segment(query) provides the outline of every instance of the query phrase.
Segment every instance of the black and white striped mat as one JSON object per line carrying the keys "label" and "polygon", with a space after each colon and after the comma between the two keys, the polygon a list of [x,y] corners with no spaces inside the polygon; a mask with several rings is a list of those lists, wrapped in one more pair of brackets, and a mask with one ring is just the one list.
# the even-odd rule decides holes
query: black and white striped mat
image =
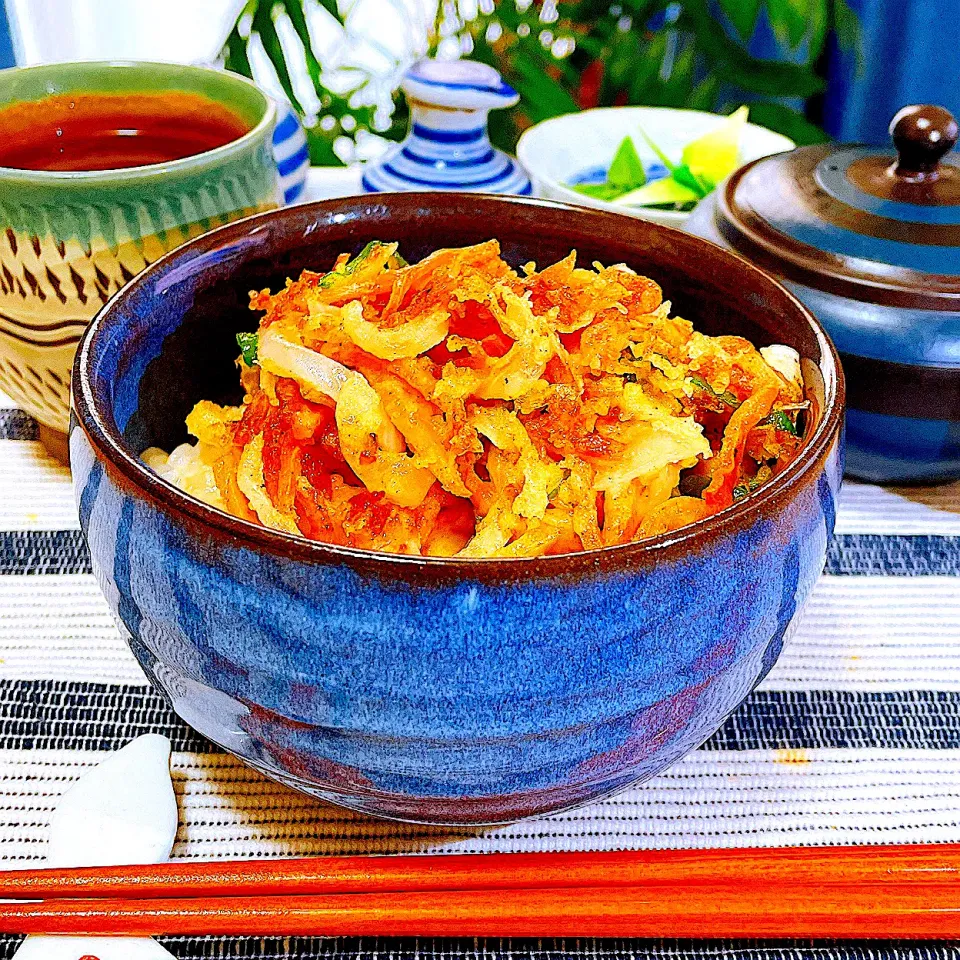
{"label": "black and white striped mat", "polygon": [[[0,402],[0,868],[43,860],[49,817],[63,791],[103,755],[145,732],[162,732],[173,740],[173,774],[182,816],[174,856],[204,858],[379,852],[403,853],[943,841],[960,841],[960,484],[937,489],[888,490],[851,483],[845,487],[827,567],[799,630],[764,683],[704,747],[649,784],[586,808],[505,827],[479,830],[443,830],[378,822],[306,799],[250,771],[187,728],[152,690],[121,639],[93,580],[78,527],[68,473],[43,454],[32,419]],[[504,960],[748,958],[752,960],[862,960],[960,958],[960,945],[713,943],[617,941],[465,941],[447,940],[175,938],[163,941],[178,958],[287,957]],[[0,960],[13,954],[15,939],[0,938]]]}

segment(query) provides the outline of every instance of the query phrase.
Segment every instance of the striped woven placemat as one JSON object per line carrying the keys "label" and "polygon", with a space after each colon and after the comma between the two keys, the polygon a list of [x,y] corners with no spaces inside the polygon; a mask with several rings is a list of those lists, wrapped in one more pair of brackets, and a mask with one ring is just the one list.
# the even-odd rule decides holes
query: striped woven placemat
{"label": "striped woven placemat", "polygon": [[[0,401],[0,867],[43,861],[49,818],[62,792],[107,752],[146,732],[163,732],[174,741],[173,774],[182,817],[174,856],[204,858],[382,852],[403,853],[941,841],[960,840],[960,484],[933,489],[888,490],[852,483],[845,485],[828,564],[798,631],[763,684],[706,745],[648,784],[579,810],[492,829],[439,829],[380,822],[309,800],[252,772],[186,727],[153,691],[117,631],[92,576],[78,527],[68,472],[43,454],[32,419]],[[960,957],[957,946],[741,944],[616,941],[456,941],[182,938],[165,941],[177,957],[236,957],[547,958],[735,956],[744,957]],[[0,959],[12,953],[16,940],[0,938]]]}

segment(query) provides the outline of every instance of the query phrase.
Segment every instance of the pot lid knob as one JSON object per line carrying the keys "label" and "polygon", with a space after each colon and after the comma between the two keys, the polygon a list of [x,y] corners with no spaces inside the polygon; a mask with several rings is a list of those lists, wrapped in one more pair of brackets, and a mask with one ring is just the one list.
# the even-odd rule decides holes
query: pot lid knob
{"label": "pot lid knob", "polygon": [[913,182],[936,179],[939,175],[938,164],[942,157],[954,147],[958,138],[958,124],[952,114],[944,108],[936,105],[911,105],[903,108],[894,116],[889,129],[899,156],[891,171],[896,175]]}

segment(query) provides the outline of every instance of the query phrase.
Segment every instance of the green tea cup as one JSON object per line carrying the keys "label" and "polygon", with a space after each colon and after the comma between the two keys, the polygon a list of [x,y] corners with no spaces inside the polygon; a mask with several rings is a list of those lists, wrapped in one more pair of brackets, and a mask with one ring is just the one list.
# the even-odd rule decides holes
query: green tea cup
{"label": "green tea cup", "polygon": [[[41,423],[41,437],[53,453],[61,453],[68,422],[70,379],[75,348],[87,323],[112,295],[152,261],[191,238],[227,222],[280,205],[278,175],[270,147],[276,107],[255,85],[236,75],[205,68],[156,63],[82,62],[0,70],[0,388]],[[86,168],[49,169],[71,165],[72,149]],[[215,128],[222,142],[211,139]]]}

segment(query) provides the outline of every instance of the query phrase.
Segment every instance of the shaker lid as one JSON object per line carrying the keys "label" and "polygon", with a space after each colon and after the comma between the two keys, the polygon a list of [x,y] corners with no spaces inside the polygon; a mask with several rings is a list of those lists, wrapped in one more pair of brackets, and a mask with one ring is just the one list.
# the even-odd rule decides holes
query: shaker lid
{"label": "shaker lid", "polygon": [[476,61],[464,60],[443,60],[423,59],[414,64],[404,76],[401,86],[407,98],[431,106],[445,107],[450,109],[485,110],[514,106],[519,100],[519,95],[514,89],[503,81],[498,71],[491,66]]}
{"label": "shaker lid", "polygon": [[960,311],[960,158],[942,160],[957,142],[958,126],[952,115],[940,106],[920,105],[903,108],[889,125],[896,151],[853,145],[824,145],[802,148],[755,161],[736,171],[718,191],[717,227],[728,243],[761,266],[789,280],[852,299],[893,306]]}

